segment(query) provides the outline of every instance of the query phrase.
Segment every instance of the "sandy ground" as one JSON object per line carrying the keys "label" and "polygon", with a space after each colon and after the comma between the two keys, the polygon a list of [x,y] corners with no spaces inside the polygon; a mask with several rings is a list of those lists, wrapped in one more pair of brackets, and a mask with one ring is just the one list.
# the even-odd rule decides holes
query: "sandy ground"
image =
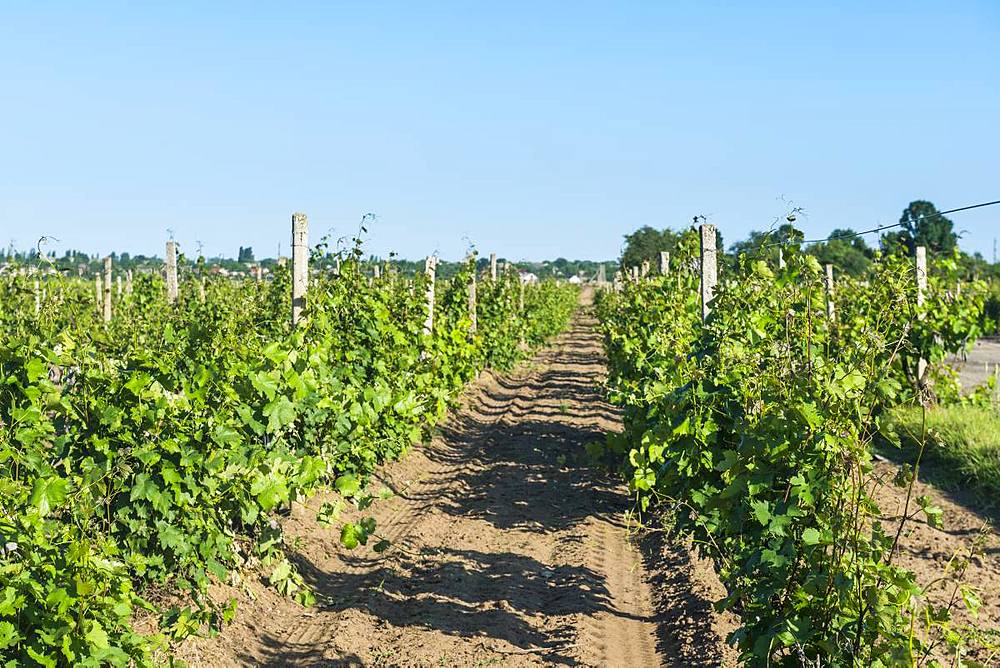
{"label": "sandy ground", "polygon": [[952,366],[958,370],[960,382],[964,391],[969,391],[978,385],[985,383],[988,378],[996,373],[1000,365],[1000,340],[994,339],[984,339],[975,342],[974,346],[971,351],[951,360]]}
{"label": "sandy ground", "polygon": [[215,638],[190,639],[178,648],[178,655],[194,666],[516,666],[565,665],[641,667],[733,664],[731,651],[722,640],[732,625],[711,610],[711,602],[725,595],[709,564],[693,559],[688,549],[649,536],[638,548],[629,541],[621,517],[629,502],[622,486],[587,467],[583,446],[620,427],[617,413],[601,399],[605,366],[593,318],[586,307],[556,343],[510,377],[483,376],[431,445],[416,448],[402,460],[384,468],[374,486],[393,489],[395,496],[368,509],[395,547],[381,556],[364,547],[349,552],[339,546],[339,531],[316,523],[315,512],[325,496],[295,509],[284,526],[294,545],[297,566],[317,593],[319,604],[304,609],[257,582],[214,592],[241,598],[237,621]]}
{"label": "sandy ground", "polygon": [[[963,493],[949,494],[919,481],[915,484],[909,507],[911,516],[918,507],[914,500],[923,494],[930,497],[935,505],[943,509],[943,527],[931,527],[922,515],[907,523],[901,536],[896,563],[916,574],[918,584],[927,589],[927,599],[936,606],[953,605],[954,627],[961,628],[973,625],[982,630],[1000,631],[1000,533],[996,531],[998,517],[992,500],[976,499],[973,495]],[[896,520],[903,515],[906,504],[906,491],[889,483],[879,487],[876,497],[884,516]],[[977,618],[970,617],[963,605],[959,586],[970,585],[983,602]],[[890,481],[899,468],[894,463],[879,461],[874,474]],[[934,655],[949,666],[953,657],[946,654],[942,645],[937,645]],[[958,564],[968,561],[967,569],[961,573],[949,568],[949,564]],[[885,526],[890,535],[895,533],[899,521],[886,521]],[[988,653],[975,652],[971,655],[982,662],[991,657]]]}

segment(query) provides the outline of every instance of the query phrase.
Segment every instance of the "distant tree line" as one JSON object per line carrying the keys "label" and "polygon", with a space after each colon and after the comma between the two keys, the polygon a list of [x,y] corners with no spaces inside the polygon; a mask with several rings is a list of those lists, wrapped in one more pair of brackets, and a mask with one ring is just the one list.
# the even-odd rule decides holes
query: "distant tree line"
{"label": "distant tree line", "polygon": [[[940,214],[934,204],[926,200],[914,200],[902,212],[897,227],[879,237],[877,246],[872,246],[852,228],[836,228],[822,241],[805,244],[803,233],[794,226],[795,216],[790,214],[788,221],[768,231],[751,231],[748,238],[733,243],[721,258],[723,266],[732,266],[740,254],[756,254],[776,264],[779,247],[791,247],[813,255],[822,263],[832,263],[837,270],[854,276],[862,275],[869,267],[877,252],[913,255],[916,246],[925,246],[932,257],[937,254],[951,254],[958,246],[959,237],[951,220]],[[681,233],[668,228],[658,230],[648,225],[624,236],[625,242],[619,261],[625,267],[639,266],[646,260],[655,268],[661,251],[672,251]],[[986,304],[985,322],[995,334],[1000,332],[1000,263],[990,263],[979,252],[971,254],[962,253],[960,257],[967,278],[984,278],[991,283],[991,295]],[[721,235],[717,235],[717,248],[723,248]]]}
{"label": "distant tree line", "polygon": [[[951,254],[958,246],[958,236],[950,219],[940,214],[931,201],[917,200],[910,203],[903,211],[896,229],[881,235],[878,247],[869,246],[863,235],[859,235],[851,228],[835,228],[826,239],[817,243],[804,244],[804,234],[793,225],[794,215],[786,222],[768,231],[751,231],[747,239],[734,242],[730,247],[725,261],[731,262],[741,254],[759,254],[769,259],[776,259],[779,246],[794,247],[817,257],[820,262],[834,264],[838,270],[853,275],[858,275],[866,271],[876,252],[913,254],[916,246],[925,246],[931,254]],[[673,251],[681,232],[667,228],[660,230],[645,226],[624,236],[625,242],[619,262],[625,267],[638,266],[647,261],[656,267],[660,251]],[[1000,269],[1000,265],[989,264],[979,253],[963,256],[963,262],[970,275],[986,276],[995,275]],[[717,233],[717,248],[723,248],[721,233]]]}
{"label": "distant tree line", "polygon": [[[92,255],[76,250],[68,250],[58,257],[55,252],[39,253],[36,247],[26,251],[0,248],[0,265],[11,263],[30,266],[48,267],[63,273],[74,274],[82,270],[87,276],[103,269],[103,255]],[[502,257],[497,259],[500,266],[508,264],[520,272],[530,272],[540,279],[551,278],[569,279],[575,275],[587,280],[596,277],[600,265],[604,263],[606,275],[611,277],[618,268],[618,261],[572,260],[564,258],[540,261],[512,261]],[[191,265],[197,272],[216,267],[232,272],[244,272],[255,264],[271,270],[277,263],[277,258],[255,259],[254,248],[239,246],[236,259],[218,256],[190,258],[179,245],[181,269]],[[162,269],[164,262],[162,257],[111,252],[110,256],[117,270],[158,271]],[[394,271],[402,275],[411,276],[424,271],[425,259],[412,260],[402,259],[394,254],[386,258],[370,255],[361,260],[368,268],[376,264],[388,265]],[[324,251],[321,246],[311,261],[313,269],[331,270],[347,255]],[[464,262],[441,260],[437,267],[437,276],[447,279],[458,272]],[[480,256],[477,260],[477,266],[482,273],[488,271],[490,258]]]}

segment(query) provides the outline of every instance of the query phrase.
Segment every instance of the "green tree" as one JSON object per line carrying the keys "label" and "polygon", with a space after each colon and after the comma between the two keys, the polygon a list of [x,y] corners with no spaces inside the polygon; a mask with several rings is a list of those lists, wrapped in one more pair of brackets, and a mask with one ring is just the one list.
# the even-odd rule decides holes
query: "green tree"
{"label": "green tree", "polygon": [[752,230],[748,238],[734,243],[729,250],[735,255],[745,254],[755,254],[761,249],[766,257],[777,256],[777,245],[790,246],[797,249],[804,238],[802,232],[789,223],[785,223],[776,228],[765,232]]}
{"label": "green tree", "polygon": [[815,256],[823,264],[832,264],[837,270],[856,276],[861,275],[869,268],[873,254],[873,249],[867,245],[862,237],[856,236],[852,228],[836,229],[832,232],[828,241],[815,244],[806,251]]}
{"label": "green tree", "polygon": [[[627,268],[641,265],[644,261],[648,261],[652,270],[656,271],[659,266],[659,255],[661,251],[673,252],[682,236],[682,232],[677,232],[669,228],[665,228],[661,231],[649,226],[643,226],[634,232],[624,236],[625,243],[620,260],[620,267]],[[716,247],[721,251],[723,244],[721,233],[716,230]]]}
{"label": "green tree", "polygon": [[957,245],[957,235],[954,231],[953,221],[939,214],[933,203],[925,200],[912,201],[904,210],[899,220],[901,227],[900,231],[886,234],[881,239],[883,249],[889,253],[904,252],[913,255],[916,246],[924,246],[934,253],[950,253]]}

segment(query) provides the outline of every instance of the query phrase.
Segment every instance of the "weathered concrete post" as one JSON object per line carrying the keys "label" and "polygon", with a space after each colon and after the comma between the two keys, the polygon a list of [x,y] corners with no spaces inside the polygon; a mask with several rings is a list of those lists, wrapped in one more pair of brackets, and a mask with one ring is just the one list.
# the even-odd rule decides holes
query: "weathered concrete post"
{"label": "weathered concrete post", "polygon": [[778,269],[784,269],[786,265],[783,254],[783,250],[780,246],[778,249]]}
{"label": "weathered concrete post", "polygon": [[35,313],[38,314],[41,308],[41,293],[40,282],[37,278],[34,281],[34,293]]}
{"label": "weathered concrete post", "polygon": [[[919,309],[925,304],[925,294],[927,290],[928,282],[928,276],[926,250],[925,246],[917,246],[915,249],[915,278],[917,290],[916,301]],[[918,383],[922,384],[927,368],[927,361],[922,354],[918,361],[918,367],[917,371]],[[924,315],[921,310],[918,314],[918,318],[923,321]]]}
{"label": "weathered concrete post", "polygon": [[111,321],[112,317],[112,258],[109,256],[104,258],[104,273],[103,296],[104,300],[103,305],[103,319],[106,323]]}
{"label": "weathered concrete post", "polygon": [[492,281],[497,281],[497,258],[496,253],[490,253],[490,277]]}
{"label": "weathered concrete post", "polygon": [[[475,256],[473,253],[470,257],[470,262],[473,270],[472,271],[469,285],[468,304],[470,323],[470,334],[474,334],[477,330],[477,287],[476,264]],[[491,262],[494,260],[495,256],[491,256]]]}
{"label": "weathered concrete post", "polygon": [[292,325],[298,326],[302,318],[302,311],[305,305],[308,282],[308,220],[306,215],[302,213],[293,213],[292,218]]}
{"label": "weathered concrete post", "polygon": [[425,271],[428,281],[426,292],[427,313],[424,326],[424,332],[427,336],[431,336],[433,332],[435,297],[435,279],[437,259],[435,256],[428,256],[425,262]]}
{"label": "weathered concrete post", "polygon": [[700,239],[702,319],[706,320],[710,312],[709,304],[714,297],[718,278],[718,273],[716,243],[716,226],[707,223],[699,225]]}
{"label": "weathered concrete post", "polygon": [[669,261],[670,255],[669,251],[661,251],[659,255],[660,263],[660,272],[661,276],[667,276],[669,273]]}
{"label": "weathered concrete post", "polygon": [[833,321],[835,318],[835,312],[834,293],[835,295],[834,280],[833,265],[828,262],[825,266],[824,282],[826,299],[827,315],[829,320]]}
{"label": "weathered concrete post", "polygon": [[166,244],[166,255],[165,259],[166,279],[167,297],[170,304],[176,303],[178,296],[177,259],[176,245],[174,241],[168,241]]}
{"label": "weathered concrete post", "polygon": [[103,317],[103,289],[102,278],[99,272],[95,276],[95,292],[96,308],[98,315]]}

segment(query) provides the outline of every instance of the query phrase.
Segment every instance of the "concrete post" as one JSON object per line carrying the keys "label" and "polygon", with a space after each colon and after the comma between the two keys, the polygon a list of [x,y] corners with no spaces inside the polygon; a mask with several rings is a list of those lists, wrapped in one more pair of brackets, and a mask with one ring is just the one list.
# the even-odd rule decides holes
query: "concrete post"
{"label": "concrete post", "polygon": [[706,320],[710,312],[709,304],[714,297],[718,278],[718,272],[716,242],[716,226],[709,224],[701,224],[699,228],[700,236],[701,284],[702,320]]}
{"label": "concrete post", "polygon": [[168,241],[166,244],[166,255],[165,260],[166,282],[167,296],[168,302],[172,304],[176,303],[178,295],[177,258],[176,245],[174,241]]}
{"label": "concrete post", "polygon": [[302,318],[302,312],[305,306],[306,295],[308,284],[308,217],[302,213],[293,213],[292,218],[292,325],[298,326]]}

